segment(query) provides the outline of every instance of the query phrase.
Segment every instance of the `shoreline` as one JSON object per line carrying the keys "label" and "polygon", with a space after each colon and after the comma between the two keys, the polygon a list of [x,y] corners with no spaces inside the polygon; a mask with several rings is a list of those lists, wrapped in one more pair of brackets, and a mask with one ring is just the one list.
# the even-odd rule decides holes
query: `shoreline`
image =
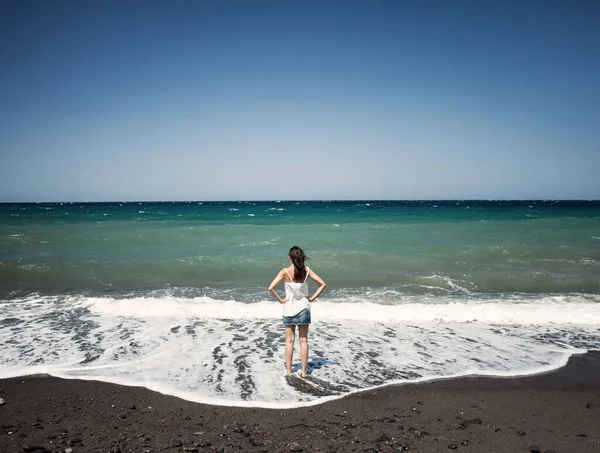
{"label": "shoreline", "polygon": [[565,366],[546,373],[519,377],[495,377],[469,376],[416,383],[396,384],[350,394],[343,398],[294,409],[274,409],[209,405],[192,402],[139,387],[132,387],[95,381],[56,378],[46,375],[34,375],[0,380],[0,397],[6,401],[0,408],[0,452],[23,452],[25,447],[40,446],[53,453],[71,448],[73,452],[181,451],[214,452],[353,451],[357,452],[442,451],[453,449],[464,451],[600,452],[600,351],[591,351],[585,354],[572,355]]}
{"label": "shoreline", "polygon": [[[233,407],[251,409],[282,410],[291,410],[306,407],[314,407],[354,395],[382,390],[388,387],[444,387],[453,388],[467,386],[476,388],[481,387],[517,387],[529,384],[536,386],[564,387],[571,385],[600,385],[600,366],[597,373],[586,373],[582,375],[579,365],[583,363],[594,368],[596,354],[600,355],[600,350],[573,353],[567,358],[564,364],[558,365],[554,368],[537,372],[519,375],[497,375],[475,374],[458,375],[445,377],[435,377],[403,382],[392,382],[361,389],[354,389],[346,393],[331,395],[324,395],[320,399],[293,403],[278,403],[246,401],[210,400],[195,399],[182,393],[172,393],[136,383],[125,383],[87,377],[67,377],[55,376],[45,373],[38,373],[0,378],[0,382],[13,379],[40,378],[56,379],[68,381],[77,381],[100,382],[121,387],[142,388],[146,390],[197,404],[222,407]],[[578,367],[575,374],[569,371],[574,366]],[[578,364],[571,364],[574,359]],[[297,377],[297,372],[291,375]]]}

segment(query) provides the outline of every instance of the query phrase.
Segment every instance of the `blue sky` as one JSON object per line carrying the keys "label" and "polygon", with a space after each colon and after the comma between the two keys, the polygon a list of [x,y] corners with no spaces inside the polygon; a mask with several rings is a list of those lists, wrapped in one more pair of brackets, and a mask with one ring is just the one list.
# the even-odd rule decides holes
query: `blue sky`
{"label": "blue sky", "polygon": [[600,2],[592,1],[394,1],[390,2],[194,1],[10,1],[0,2],[0,201],[214,200],[265,199],[397,199],[600,198]]}

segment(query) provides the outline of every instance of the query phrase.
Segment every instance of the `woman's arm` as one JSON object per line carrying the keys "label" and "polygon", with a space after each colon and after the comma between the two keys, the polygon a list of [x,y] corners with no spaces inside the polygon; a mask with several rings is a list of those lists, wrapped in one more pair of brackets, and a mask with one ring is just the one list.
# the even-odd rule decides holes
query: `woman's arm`
{"label": "woman's arm", "polygon": [[275,288],[284,277],[284,272],[286,272],[282,269],[275,278],[269,286],[268,290],[273,296],[280,304],[284,304],[285,303],[287,299],[282,299],[279,295],[275,290]]}
{"label": "woman's arm", "polygon": [[323,291],[326,287],[327,286],[325,282],[311,269],[309,273],[309,275],[319,286],[314,294],[310,297],[307,299],[311,302],[314,301]]}

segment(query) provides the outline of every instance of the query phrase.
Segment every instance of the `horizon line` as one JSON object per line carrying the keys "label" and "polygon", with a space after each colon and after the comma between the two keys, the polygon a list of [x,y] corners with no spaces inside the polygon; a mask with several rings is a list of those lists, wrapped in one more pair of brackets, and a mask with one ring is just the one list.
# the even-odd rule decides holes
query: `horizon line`
{"label": "horizon line", "polygon": [[238,203],[259,202],[280,203],[301,202],[299,203],[316,202],[504,202],[560,202],[564,201],[583,202],[599,202],[600,198],[459,198],[437,199],[422,198],[408,199],[372,199],[367,199],[234,199],[192,200],[116,200],[94,201],[0,201],[0,204],[99,204],[122,203],[130,204],[137,203],[178,203],[182,204],[197,203]]}

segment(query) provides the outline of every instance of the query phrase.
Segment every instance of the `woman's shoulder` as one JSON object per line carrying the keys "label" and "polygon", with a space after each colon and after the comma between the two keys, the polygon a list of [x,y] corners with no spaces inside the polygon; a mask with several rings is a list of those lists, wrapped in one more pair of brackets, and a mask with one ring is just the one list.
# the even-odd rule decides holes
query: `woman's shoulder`
{"label": "woman's shoulder", "polygon": [[279,274],[281,274],[286,277],[291,277],[292,274],[293,276],[293,267],[292,265],[290,270],[290,267],[283,267]]}

